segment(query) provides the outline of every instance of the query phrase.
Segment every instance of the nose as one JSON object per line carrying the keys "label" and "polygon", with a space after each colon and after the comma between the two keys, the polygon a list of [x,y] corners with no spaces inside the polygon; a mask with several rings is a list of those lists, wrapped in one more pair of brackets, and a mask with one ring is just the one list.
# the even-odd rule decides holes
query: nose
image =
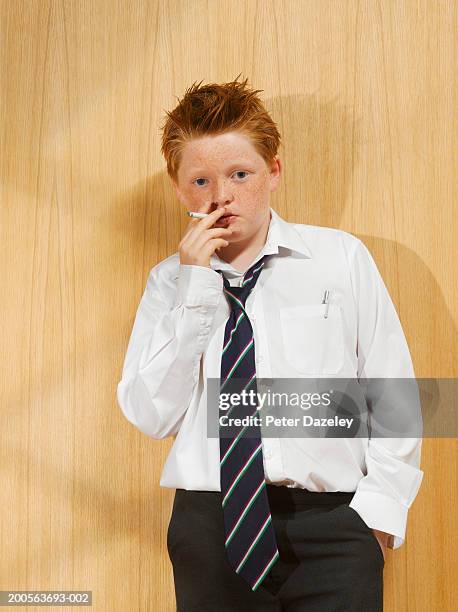
{"label": "nose", "polygon": [[226,180],[222,179],[217,184],[215,196],[213,201],[217,206],[219,208],[227,204],[230,204],[233,200],[232,190],[231,192],[230,186]]}

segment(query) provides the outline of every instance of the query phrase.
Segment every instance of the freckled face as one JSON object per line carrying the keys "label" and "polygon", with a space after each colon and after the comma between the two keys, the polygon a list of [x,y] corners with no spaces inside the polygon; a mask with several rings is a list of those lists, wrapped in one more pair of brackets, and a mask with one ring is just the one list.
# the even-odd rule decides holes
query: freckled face
{"label": "freckled face", "polygon": [[179,200],[191,211],[196,211],[205,203],[212,203],[209,212],[225,205],[229,206],[227,211],[237,216],[229,221],[218,221],[214,226],[230,226],[233,232],[228,240],[232,242],[250,237],[260,228],[269,216],[269,205],[270,193],[276,189],[280,180],[281,166],[280,160],[276,157],[270,169],[254,147],[249,137],[236,131],[214,136],[207,136],[187,142],[182,151],[181,161],[178,172],[178,183],[173,183]]}

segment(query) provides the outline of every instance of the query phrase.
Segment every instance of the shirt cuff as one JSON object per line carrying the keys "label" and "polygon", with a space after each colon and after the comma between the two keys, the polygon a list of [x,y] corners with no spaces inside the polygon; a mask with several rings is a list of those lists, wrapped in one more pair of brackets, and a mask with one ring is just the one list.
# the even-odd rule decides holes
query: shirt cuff
{"label": "shirt cuff", "polygon": [[222,276],[210,267],[191,264],[180,264],[177,284],[176,305],[182,304],[186,306],[207,306],[216,307],[221,299],[224,284]]}
{"label": "shirt cuff", "polygon": [[403,504],[385,495],[371,492],[362,491],[360,492],[356,491],[349,505],[352,508],[358,513],[366,524],[371,528],[376,529],[390,534],[394,537],[388,538],[388,547],[394,549],[399,548],[404,542],[409,508]]}

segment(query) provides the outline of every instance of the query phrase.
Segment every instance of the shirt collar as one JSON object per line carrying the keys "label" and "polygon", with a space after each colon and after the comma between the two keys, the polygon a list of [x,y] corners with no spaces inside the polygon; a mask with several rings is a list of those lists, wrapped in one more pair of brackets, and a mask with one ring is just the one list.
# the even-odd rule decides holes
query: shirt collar
{"label": "shirt collar", "polygon": [[[270,208],[271,216],[265,244],[257,259],[268,254],[278,254],[281,247],[297,252],[309,258],[313,258],[310,250],[292,224],[283,219],[271,206]],[[210,257],[210,268],[215,269],[228,270],[233,269],[231,265],[223,260],[215,253]]]}

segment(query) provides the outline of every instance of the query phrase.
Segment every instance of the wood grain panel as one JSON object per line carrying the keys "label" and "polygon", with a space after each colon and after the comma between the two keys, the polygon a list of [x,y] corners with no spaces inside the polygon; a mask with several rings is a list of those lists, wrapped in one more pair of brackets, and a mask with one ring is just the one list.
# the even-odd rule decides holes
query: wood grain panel
{"label": "wood grain panel", "polygon": [[[172,440],[152,441],[128,424],[116,403],[116,389],[134,317],[151,266],[175,251],[187,221],[171,187],[160,152],[160,125],[164,109],[170,109],[193,81],[230,81],[241,71],[262,94],[282,134],[283,179],[270,204],[289,221],[337,227],[356,234],[371,250],[398,309],[419,377],[456,377],[456,322],[457,82],[456,49],[458,4],[453,0],[243,0],[1,0],[0,5],[0,236],[1,262],[4,291],[2,302],[2,413],[1,454],[0,589],[93,590],[93,610],[174,610],[174,588],[165,539],[174,490],[159,488],[159,476]],[[426,476],[410,513],[406,542],[400,550],[388,552],[385,574],[385,610],[451,610],[456,607],[457,525],[457,439],[424,439],[422,468]]]}

